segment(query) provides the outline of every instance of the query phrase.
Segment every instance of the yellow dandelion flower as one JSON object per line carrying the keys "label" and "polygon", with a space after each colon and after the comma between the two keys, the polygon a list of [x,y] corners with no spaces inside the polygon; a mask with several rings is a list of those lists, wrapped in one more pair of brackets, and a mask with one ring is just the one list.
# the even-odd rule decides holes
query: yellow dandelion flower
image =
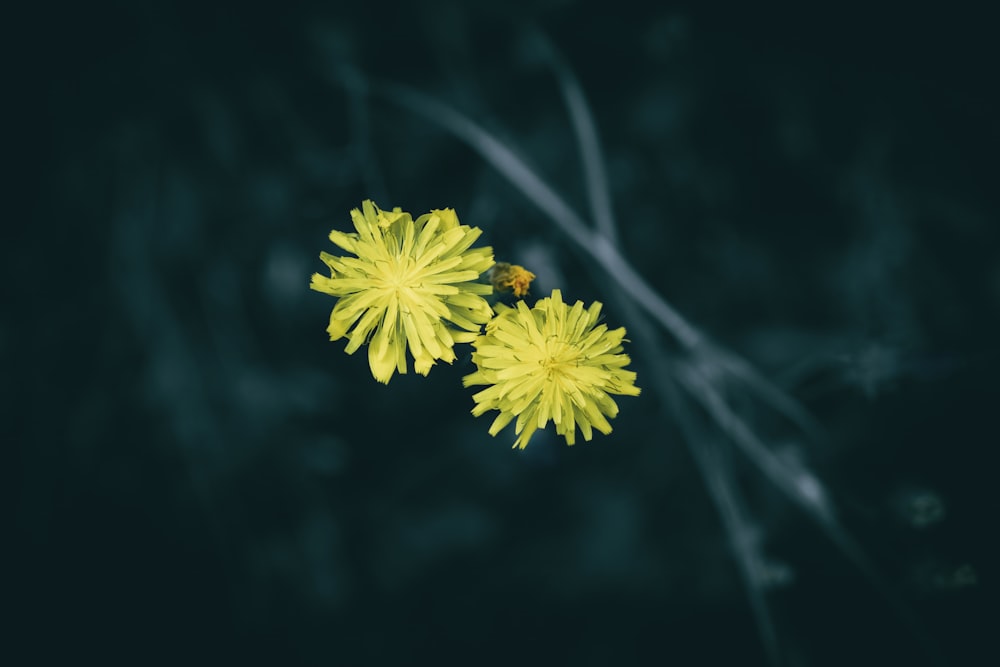
{"label": "yellow dandelion flower", "polygon": [[313,274],[310,288],[337,297],[327,329],[331,340],[347,337],[346,353],[353,354],[367,341],[371,371],[377,381],[387,384],[395,372],[407,373],[407,345],[413,358],[415,371],[426,376],[437,360],[454,361],[453,345],[457,342],[472,342],[493,313],[483,296],[492,293],[491,285],[475,281],[494,264],[491,247],[471,248],[482,232],[479,228],[461,225],[453,209],[434,210],[415,219],[397,207],[392,211],[383,211],[368,199],[350,213],[356,232],[331,231],[329,238],[336,245],[355,256],[336,256],[323,252],[319,255],[331,272],[330,277]]}
{"label": "yellow dandelion flower", "polygon": [[605,324],[598,324],[602,304],[596,301],[586,311],[581,300],[570,307],[563,302],[560,290],[553,290],[551,297],[542,299],[531,309],[521,300],[512,308],[497,303],[497,316],[487,324],[485,333],[474,340],[473,360],[479,370],[463,378],[464,386],[490,385],[473,396],[476,403],[472,414],[479,416],[490,410],[500,410],[488,432],[494,436],[516,417],[515,431],[519,436],[513,446],[524,448],[534,432],[552,421],[558,434],[564,436],[568,445],[574,445],[578,425],[586,441],[591,440],[594,427],[605,435],[613,431],[607,419],[618,415],[618,406],[609,394],[637,396],[641,390],[634,385],[636,374],[623,368],[630,363],[629,357],[622,353],[625,328],[609,330]]}

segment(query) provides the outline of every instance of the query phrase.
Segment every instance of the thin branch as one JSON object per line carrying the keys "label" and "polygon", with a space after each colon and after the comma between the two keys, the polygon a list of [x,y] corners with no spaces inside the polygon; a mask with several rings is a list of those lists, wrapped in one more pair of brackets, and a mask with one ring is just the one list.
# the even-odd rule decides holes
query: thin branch
{"label": "thin branch", "polygon": [[590,207],[598,232],[617,246],[619,242],[618,230],[613,211],[609,185],[596,124],[582,88],[568,63],[549,38],[540,30],[534,28],[529,31],[529,36],[538,47],[544,59],[553,72],[564,100],[580,152],[586,191],[590,201]]}
{"label": "thin branch", "polygon": [[403,86],[385,84],[372,86],[372,92],[385,98],[438,124],[465,142],[517,187],[587,254],[596,262],[657,321],[669,331],[685,347],[694,348],[703,340],[703,336],[657,293],[631,266],[607,238],[590,230],[586,224],[559,195],[546,184],[521,158],[477,124],[448,106],[428,96]]}

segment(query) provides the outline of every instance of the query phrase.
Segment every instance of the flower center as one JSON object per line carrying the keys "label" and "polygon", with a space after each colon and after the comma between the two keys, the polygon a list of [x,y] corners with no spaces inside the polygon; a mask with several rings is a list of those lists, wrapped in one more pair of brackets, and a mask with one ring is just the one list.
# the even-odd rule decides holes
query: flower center
{"label": "flower center", "polygon": [[398,293],[401,287],[409,285],[410,281],[408,271],[410,262],[409,258],[403,257],[395,257],[390,263],[385,273],[385,282],[388,287],[392,288]]}
{"label": "flower center", "polygon": [[539,361],[539,363],[547,377],[564,374],[571,367],[575,365],[579,355],[577,349],[573,346],[558,340],[550,340],[547,346],[546,353]]}

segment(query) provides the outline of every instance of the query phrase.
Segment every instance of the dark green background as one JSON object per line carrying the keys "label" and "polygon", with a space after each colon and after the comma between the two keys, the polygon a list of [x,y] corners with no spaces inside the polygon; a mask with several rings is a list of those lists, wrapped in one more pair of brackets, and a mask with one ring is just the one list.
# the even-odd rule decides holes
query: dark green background
{"label": "dark green background", "polygon": [[832,665],[987,664],[995,622],[995,470],[1000,254],[993,29],[986,16],[842,6],[827,11],[555,1],[536,3],[311,4],[167,3],[59,4],[13,15],[8,105],[15,172],[4,246],[3,399],[12,529],[5,533],[11,664],[417,664],[764,664],[765,657],[723,525],[678,429],[652,387],[650,362],[675,348],[630,345],[643,396],[623,399],[613,435],[571,448],[539,433],[525,452],[510,451],[511,431],[489,439],[461,383],[469,358],[377,385],[362,354],[349,357],[323,333],[332,299],[306,289],[330,228],[348,229],[348,211],[366,198],[415,212],[451,206],[508,262],[540,261],[538,292],[560,287],[568,299],[602,300],[611,325],[627,324],[619,295],[548,220],[477,155],[429,122],[383,100],[350,96],[340,82],[345,68],[435,94],[503,139],[588,218],[579,154],[554,78],[527,37],[531,25],[546,33],[579,77],[600,132],[625,253],[640,273],[697,326],[753,363],[811,409],[830,437],[805,443],[764,415],[744,387],[727,395],[776,450],[812,469],[878,570],[878,580],[916,620],[912,630],[821,530],[734,452],[728,464],[777,581],[768,593],[783,665]]}

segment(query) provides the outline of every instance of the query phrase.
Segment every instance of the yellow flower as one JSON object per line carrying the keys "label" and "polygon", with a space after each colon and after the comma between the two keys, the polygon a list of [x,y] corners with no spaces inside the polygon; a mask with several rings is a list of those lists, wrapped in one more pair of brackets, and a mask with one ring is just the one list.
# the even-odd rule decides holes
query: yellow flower
{"label": "yellow flower", "polygon": [[602,306],[598,301],[585,310],[581,300],[570,307],[563,302],[561,292],[554,289],[550,298],[543,298],[531,309],[521,300],[512,308],[497,303],[497,316],[487,324],[485,333],[474,340],[473,360],[479,370],[463,378],[464,386],[491,385],[473,396],[476,403],[472,414],[479,416],[490,410],[501,411],[488,430],[493,437],[516,417],[515,431],[519,436],[513,446],[524,448],[534,432],[552,421],[558,434],[564,436],[568,445],[574,445],[577,425],[588,442],[592,437],[592,427],[607,435],[613,430],[607,419],[618,415],[618,406],[609,394],[637,396],[641,390],[634,385],[636,374],[623,368],[631,361],[622,351],[625,328],[609,330],[606,325],[597,324]]}
{"label": "yellow flower", "polygon": [[416,372],[426,376],[437,359],[454,362],[453,344],[473,341],[493,313],[483,296],[493,292],[489,284],[474,282],[494,264],[492,247],[470,248],[480,235],[481,229],[460,224],[453,209],[434,210],[415,219],[397,207],[389,213],[368,200],[350,213],[357,233],[329,232],[331,242],[356,256],[334,256],[323,251],[320,256],[330,269],[331,277],[313,274],[310,288],[337,297],[327,330],[332,341],[347,336],[346,352],[352,354],[363,344],[369,342],[369,362],[374,379],[387,384],[394,372],[407,373],[406,349],[408,344]]}

